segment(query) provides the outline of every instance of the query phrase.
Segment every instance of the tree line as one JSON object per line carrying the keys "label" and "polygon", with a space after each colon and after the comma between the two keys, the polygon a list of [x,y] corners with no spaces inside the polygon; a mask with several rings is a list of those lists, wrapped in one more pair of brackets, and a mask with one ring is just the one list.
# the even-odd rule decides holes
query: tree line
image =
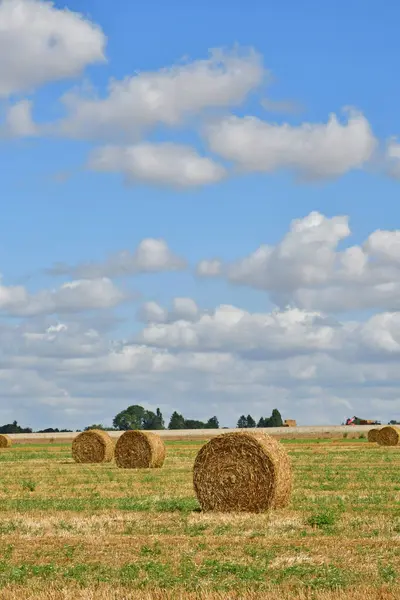
{"label": "tree line", "polygon": [[252,428],[256,427],[260,428],[277,427],[283,427],[283,421],[280,413],[278,409],[273,409],[272,413],[270,417],[261,417],[257,423],[251,415],[242,415],[239,419],[237,423],[237,428]]}
{"label": "tree line", "polygon": [[[184,416],[175,410],[171,416],[168,425],[166,426],[161,411],[158,407],[155,412],[145,409],[139,405],[132,405],[127,408],[116,415],[113,420],[113,427],[107,429],[120,430],[129,430],[133,429],[150,430],[159,430],[166,429],[173,430],[196,429],[219,429],[220,425],[217,416],[212,416],[206,421],[185,418]],[[251,415],[242,415],[237,422],[237,428],[266,427],[279,427],[283,425],[282,417],[278,409],[274,409],[270,417],[261,417],[257,423]],[[97,424],[86,427],[86,429],[94,428],[105,429],[102,425]]]}
{"label": "tree line", "polygon": [[139,405],[132,405],[127,408],[116,415],[113,420],[113,428],[119,430],[129,430],[133,429],[152,430],[162,430],[167,428],[171,430],[192,429],[207,429],[219,428],[219,422],[216,416],[212,417],[205,422],[198,420],[188,419],[174,410],[167,427],[166,427],[161,411],[158,407],[155,412],[145,409]]}
{"label": "tree line", "polygon": [[[175,410],[166,426],[161,410],[158,407],[155,412],[146,409],[139,405],[131,405],[117,414],[113,419],[112,427],[108,427],[98,423],[89,425],[83,430],[96,429],[114,431],[135,430],[133,429],[146,430],[154,430],[217,429],[221,428],[217,416],[212,416],[208,420],[204,421],[186,418]],[[241,415],[237,423],[237,428],[270,427],[280,427],[283,423],[280,413],[277,409],[273,409],[271,417],[262,417],[257,421],[250,415]],[[25,428],[18,425],[17,420],[10,424],[0,426],[0,433],[6,434],[23,433],[33,433],[32,429],[28,427]],[[68,429],[49,428],[36,431],[36,433],[49,433],[68,432],[73,433]]]}
{"label": "tree line", "polygon": [[[171,416],[168,424],[166,427],[161,411],[158,407],[155,412],[145,409],[139,405],[132,405],[117,414],[114,418],[112,427],[107,427],[101,424],[93,424],[84,428],[84,430],[97,429],[108,431],[120,431],[136,429],[145,430],[157,430],[212,429],[220,429],[219,419],[215,415],[206,421],[187,419],[181,414],[175,411]],[[257,421],[250,415],[241,415],[237,423],[236,427],[241,429],[250,428],[257,428],[280,427],[284,424],[281,415],[278,409],[273,409],[272,413],[270,417],[262,417]],[[19,426],[16,420],[13,423],[0,426],[0,434],[28,434],[34,432],[32,428]],[[74,431],[69,429],[48,428],[46,429],[38,430],[34,433],[71,433]],[[395,420],[391,420],[388,425],[395,425],[400,423]],[[76,432],[83,431],[78,429]]]}
{"label": "tree line", "polygon": [[[13,423],[7,424],[0,426],[0,434],[28,434],[34,432],[32,428],[28,427],[22,427],[18,425],[17,421],[13,421]],[[72,430],[67,429],[49,428],[47,429],[39,430],[34,433],[49,433],[68,432],[72,432]]]}

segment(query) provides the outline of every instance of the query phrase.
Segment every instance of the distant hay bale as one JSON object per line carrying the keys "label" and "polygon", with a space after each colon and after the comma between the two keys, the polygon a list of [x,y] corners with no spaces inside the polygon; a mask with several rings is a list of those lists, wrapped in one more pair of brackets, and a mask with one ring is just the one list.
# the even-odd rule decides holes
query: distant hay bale
{"label": "distant hay bale", "polygon": [[193,472],[194,488],[201,507],[205,511],[234,512],[262,512],[272,508],[282,508],[288,505],[292,488],[292,470],[289,456],[281,444],[265,433],[257,432],[235,432],[217,436],[202,447],[196,457]]}
{"label": "distant hay bale", "polygon": [[76,463],[100,463],[111,462],[114,452],[114,443],[113,441],[107,432],[99,430],[89,430],[81,433],[72,441],[72,456]]}
{"label": "distant hay bale", "polygon": [[115,448],[115,460],[118,467],[135,469],[146,468],[159,468],[163,466],[166,454],[166,450],[164,442],[159,435],[147,431],[131,430],[123,433],[117,441]]}
{"label": "distant hay bale", "polygon": [[376,443],[377,441],[378,435],[380,430],[376,428],[374,429],[370,429],[368,432],[368,442]]}
{"label": "distant hay bale", "polygon": [[0,434],[0,448],[8,448],[12,446],[12,441],[11,439],[8,435],[4,434]]}
{"label": "distant hay bale", "polygon": [[392,426],[386,426],[379,430],[379,433],[377,439],[377,443],[382,446],[395,446],[400,444],[400,427]]}

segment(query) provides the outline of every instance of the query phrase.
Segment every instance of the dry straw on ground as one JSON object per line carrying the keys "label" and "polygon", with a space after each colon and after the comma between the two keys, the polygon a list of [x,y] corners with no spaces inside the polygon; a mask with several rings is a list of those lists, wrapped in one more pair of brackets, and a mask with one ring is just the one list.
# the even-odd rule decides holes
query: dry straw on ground
{"label": "dry straw on ground", "polygon": [[209,590],[193,592],[180,589],[162,589],[158,588],[147,590],[130,589],[126,586],[117,586],[106,583],[91,584],[83,588],[75,582],[70,582],[68,585],[31,580],[28,588],[21,585],[12,584],[2,589],[1,600],[144,600],[284,600],[346,600],[400,600],[400,592],[395,589],[390,590],[386,584],[375,589],[371,586],[354,587],[350,588],[320,590],[316,593],[315,589],[310,588],[295,590],[288,585],[284,587],[271,585],[270,589],[261,591],[219,591]]}
{"label": "dry straw on ground", "polygon": [[12,446],[12,442],[8,435],[4,434],[0,434],[0,448],[8,448]]}
{"label": "dry straw on ground", "polygon": [[370,429],[368,432],[368,442],[373,442],[373,443],[377,442],[378,435],[380,430],[375,428],[376,429]]}
{"label": "dry straw on ground", "polygon": [[400,427],[392,426],[386,426],[379,430],[379,433],[377,439],[378,444],[382,446],[395,446],[400,444]]}
{"label": "dry straw on ground", "polygon": [[108,434],[107,432],[99,430],[89,430],[81,433],[72,441],[72,455],[75,462],[82,463],[98,463],[111,462],[114,452],[114,442]]}
{"label": "dry straw on ground", "polygon": [[200,449],[195,461],[193,475],[194,488],[203,511],[236,512],[262,512],[272,508],[283,508],[289,503],[292,487],[292,470],[289,456],[281,444],[266,434],[258,432],[236,432],[221,435],[211,440]]}
{"label": "dry straw on ground", "polygon": [[116,444],[115,451],[115,460],[118,467],[125,468],[161,468],[164,462],[166,453],[164,441],[156,434],[150,432],[134,430],[136,431],[125,431],[119,438]]}

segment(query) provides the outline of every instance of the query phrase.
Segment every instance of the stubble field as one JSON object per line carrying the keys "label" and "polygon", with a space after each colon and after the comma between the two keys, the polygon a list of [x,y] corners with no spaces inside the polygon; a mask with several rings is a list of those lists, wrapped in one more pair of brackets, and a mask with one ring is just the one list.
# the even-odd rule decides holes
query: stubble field
{"label": "stubble field", "polygon": [[195,456],[204,440],[167,441],[167,460],[162,470],[119,470],[115,465],[78,465],[72,462],[69,444],[50,444],[18,445],[0,452],[0,596],[2,600],[47,599],[159,599],[200,598],[211,600],[230,598],[284,600],[318,598],[328,600],[379,598],[385,600],[399,598],[400,576],[400,448],[380,448],[363,440],[282,440],[293,461],[295,480],[294,492],[289,508],[266,515],[202,514],[192,489],[192,467]]}

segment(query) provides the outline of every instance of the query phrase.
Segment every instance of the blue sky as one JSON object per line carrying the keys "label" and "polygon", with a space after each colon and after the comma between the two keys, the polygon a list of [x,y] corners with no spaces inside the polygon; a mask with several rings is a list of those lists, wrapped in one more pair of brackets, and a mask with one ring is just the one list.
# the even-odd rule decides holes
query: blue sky
{"label": "blue sky", "polygon": [[[91,421],[109,423],[116,411],[132,403],[161,406],[167,416],[176,408],[189,417],[207,418],[216,412],[232,426],[243,412],[267,416],[274,407],[303,424],[339,423],[346,414],[368,413],[366,418],[400,418],[397,365],[400,350],[400,231],[398,146],[400,85],[396,77],[400,7],[395,3],[361,2],[197,3],[71,1],[50,3],[40,0],[3,0],[0,6],[0,152],[4,206],[0,229],[0,305],[4,355],[0,368],[0,421],[18,419],[34,426],[84,426]],[[161,240],[170,254],[159,267],[147,267],[134,251],[147,239]],[[129,272],[122,273],[106,261],[122,252],[130,252]],[[123,79],[134,84],[121,105],[109,90],[110,80],[121,91]],[[200,261],[218,260],[218,272],[209,277],[195,274]],[[176,297],[197,303],[196,313],[170,309]],[[293,219],[306,219],[311,212],[318,215],[304,222],[305,234],[288,234]],[[241,262],[265,244],[272,248],[264,257]],[[157,99],[143,89],[159,75]],[[225,102],[214,101],[225,72]],[[109,373],[103,385],[89,385],[96,373]],[[49,271],[57,262],[68,265],[59,276]],[[220,49],[222,69],[212,60],[212,49]],[[195,76],[203,67],[210,78],[199,84]],[[70,111],[62,98],[71,92],[75,96]],[[177,72],[186,77],[183,87],[175,87]],[[96,265],[96,276],[81,267],[89,262]],[[93,345],[84,346],[89,332],[98,337]],[[333,112],[339,121],[330,128],[326,123]],[[122,349],[116,357],[109,347],[117,342]],[[155,317],[154,301],[165,315]],[[88,88],[94,99],[86,111]],[[184,261],[178,269],[171,256]],[[334,219],[344,216],[347,226]]]}

